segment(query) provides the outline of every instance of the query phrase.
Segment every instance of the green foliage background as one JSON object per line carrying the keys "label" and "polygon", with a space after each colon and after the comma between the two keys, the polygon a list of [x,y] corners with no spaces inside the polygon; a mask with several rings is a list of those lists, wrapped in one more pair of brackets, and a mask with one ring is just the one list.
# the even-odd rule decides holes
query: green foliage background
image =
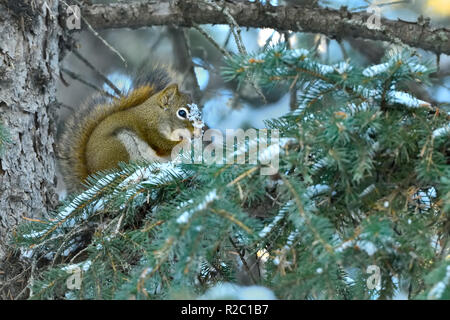
{"label": "green foliage background", "polygon": [[[281,44],[254,54],[232,56],[223,70],[224,79],[242,83],[250,80],[265,89],[275,86],[297,87],[299,107],[285,116],[267,122],[267,128],[279,130],[282,138],[278,175],[264,176],[259,174],[260,165],[124,164],[118,171],[101,173],[91,178],[85,192],[68,198],[50,219],[23,224],[14,240],[18,248],[38,265],[32,284],[32,298],[105,299],[147,299],[194,298],[220,282],[243,282],[267,286],[281,299],[390,299],[398,291],[406,291],[410,298],[449,299],[450,259],[448,248],[450,201],[449,135],[448,110],[439,109],[415,98],[407,90],[407,82],[414,81],[425,84],[434,67],[409,51],[391,51],[382,64],[362,69],[348,61],[332,65],[320,64],[314,57],[314,53],[303,49],[289,50]],[[82,273],[81,289],[67,288],[68,268],[78,266]],[[381,283],[378,289],[367,285],[369,265],[379,267]],[[262,271],[260,275],[253,272],[255,260]]]}

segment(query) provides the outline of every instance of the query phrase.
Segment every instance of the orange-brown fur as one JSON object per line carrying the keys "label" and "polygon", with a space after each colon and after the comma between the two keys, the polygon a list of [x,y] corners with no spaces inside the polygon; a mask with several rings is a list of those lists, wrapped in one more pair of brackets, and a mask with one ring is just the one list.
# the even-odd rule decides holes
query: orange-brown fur
{"label": "orange-brown fur", "polygon": [[141,82],[139,87],[119,99],[97,103],[87,103],[78,114],[74,114],[66,123],[65,130],[60,140],[59,145],[61,170],[69,191],[77,191],[88,176],[98,171],[116,168],[119,162],[128,162],[130,158],[126,147],[117,139],[116,134],[119,130],[125,129],[131,131],[150,146],[158,156],[169,156],[173,147],[180,142],[170,140],[162,133],[166,128],[175,129],[188,129],[191,133],[194,126],[187,120],[183,120],[176,117],[177,108],[186,107],[190,100],[189,96],[178,91],[178,86],[174,84],[167,86],[162,90],[156,90],[162,87],[160,82],[156,84]]}

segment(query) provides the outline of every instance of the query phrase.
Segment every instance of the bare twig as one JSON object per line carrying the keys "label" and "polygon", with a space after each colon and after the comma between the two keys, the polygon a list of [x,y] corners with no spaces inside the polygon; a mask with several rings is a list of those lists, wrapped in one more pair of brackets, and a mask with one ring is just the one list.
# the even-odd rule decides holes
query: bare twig
{"label": "bare twig", "polygon": [[102,41],[104,45],[108,48],[119,57],[122,62],[123,62],[126,68],[127,64],[127,63],[125,59],[117,49],[116,49],[110,44],[102,37],[100,35],[90,24],[82,15],[82,20],[85,22],[89,29],[96,37]]}
{"label": "bare twig", "polygon": [[229,58],[231,57],[231,54],[217,43],[212,37],[197,24],[194,23],[193,26],[196,30],[200,32],[204,37],[212,43],[214,47],[215,47],[225,56]]}
{"label": "bare twig", "polygon": [[[230,27],[230,31],[232,32],[238,49],[241,54],[246,55],[247,51],[243,42],[241,35],[241,30],[238,24],[232,14],[231,14],[223,1],[221,3],[222,7],[216,3],[212,1],[208,0],[204,0],[204,2],[213,7],[224,14]],[[264,103],[268,103],[261,89],[255,80],[249,78],[248,80],[259,96],[263,99]]]}
{"label": "bare twig", "polygon": [[240,248],[238,248],[236,244],[233,240],[231,236],[229,236],[229,240],[232,245],[238,254],[240,258],[240,259],[244,266],[248,275],[249,275],[251,279],[254,284],[257,284],[257,282],[253,274],[250,269],[246,260],[242,253]]}
{"label": "bare twig", "polygon": [[174,65],[177,70],[182,74],[183,83],[188,90],[192,92],[193,98],[195,103],[199,103],[202,95],[198,82],[194,69],[194,65],[192,61],[192,56],[189,38],[184,29],[178,29],[173,27],[169,27],[168,30],[171,36],[174,48],[175,61]]}
{"label": "bare twig", "polygon": [[29,297],[32,297],[33,295],[32,289],[34,282],[34,274],[36,267],[37,262],[36,258],[33,257],[33,259],[31,262],[31,269],[30,276],[28,280],[27,284],[15,298],[14,296],[14,300],[19,300],[26,291],[28,289],[30,290]]}
{"label": "bare twig", "polygon": [[84,84],[89,87],[93,88],[94,90],[98,91],[104,95],[106,95],[112,98],[116,98],[115,96],[101,89],[95,85],[85,80],[79,75],[65,68],[61,68],[61,71],[65,73],[73,79],[78,81]]}
{"label": "bare twig", "polygon": [[[297,109],[298,105],[297,98],[297,84],[299,77],[300,74],[298,72],[296,76],[294,79],[291,84],[289,88],[290,100],[289,104],[290,106],[290,110],[294,110]],[[287,32],[283,32],[286,44],[288,49],[292,49],[289,41],[289,35]]]}
{"label": "bare twig", "polygon": [[[85,18],[82,14],[81,17],[82,21],[86,24],[88,28],[94,35],[95,36],[103,42],[105,46],[109,48],[112,52],[116,54],[124,64],[126,66],[127,66],[127,62],[117,49],[116,49],[110,44],[102,37],[99,34]],[[60,1],[67,7],[71,7],[64,0]],[[84,7],[84,4],[79,1],[75,0],[80,6]]]}
{"label": "bare twig", "polygon": [[113,235],[117,235],[120,231],[121,225],[122,227],[122,222],[126,212],[126,210],[124,210],[122,214],[120,216],[114,232]]}
{"label": "bare twig", "polygon": [[233,16],[229,11],[224,2],[222,0],[222,7],[220,6],[216,3],[212,1],[206,0],[204,0],[205,2],[224,14],[230,27],[231,33],[232,31],[237,46],[240,53],[243,54],[247,54],[247,51],[244,45],[241,35],[241,30],[238,24]]}
{"label": "bare twig", "polygon": [[192,53],[190,40],[186,29],[182,29],[182,35],[184,40],[184,44],[186,48],[186,52],[188,64],[187,72],[191,74],[193,90],[194,94],[194,100],[198,103],[200,102],[201,96],[201,92],[196,73],[195,72],[194,65],[192,59]]}
{"label": "bare twig", "polygon": [[81,55],[79,51],[75,49],[71,52],[87,66],[91,69],[116,93],[119,97],[122,96],[122,92],[104,75],[97,69],[85,58]]}

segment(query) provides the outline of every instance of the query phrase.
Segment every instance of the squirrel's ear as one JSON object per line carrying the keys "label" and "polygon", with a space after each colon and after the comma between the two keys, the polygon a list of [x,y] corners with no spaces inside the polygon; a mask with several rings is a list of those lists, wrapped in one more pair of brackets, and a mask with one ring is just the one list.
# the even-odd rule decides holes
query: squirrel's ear
{"label": "squirrel's ear", "polygon": [[158,99],[159,105],[163,108],[164,108],[168,107],[179,94],[178,84],[172,84],[163,89],[159,94]]}

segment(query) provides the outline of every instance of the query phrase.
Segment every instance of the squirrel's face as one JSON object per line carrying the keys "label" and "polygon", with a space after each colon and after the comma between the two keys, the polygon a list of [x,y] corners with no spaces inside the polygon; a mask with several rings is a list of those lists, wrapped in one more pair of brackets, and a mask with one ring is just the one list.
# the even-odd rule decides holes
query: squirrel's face
{"label": "squirrel's face", "polygon": [[179,91],[177,84],[173,84],[168,86],[160,92],[156,94],[157,96],[157,103],[161,111],[159,127],[160,132],[167,138],[172,141],[180,141],[187,138],[190,138],[194,132],[194,128],[193,121],[190,117],[191,107],[188,105],[192,102],[190,96]]}

